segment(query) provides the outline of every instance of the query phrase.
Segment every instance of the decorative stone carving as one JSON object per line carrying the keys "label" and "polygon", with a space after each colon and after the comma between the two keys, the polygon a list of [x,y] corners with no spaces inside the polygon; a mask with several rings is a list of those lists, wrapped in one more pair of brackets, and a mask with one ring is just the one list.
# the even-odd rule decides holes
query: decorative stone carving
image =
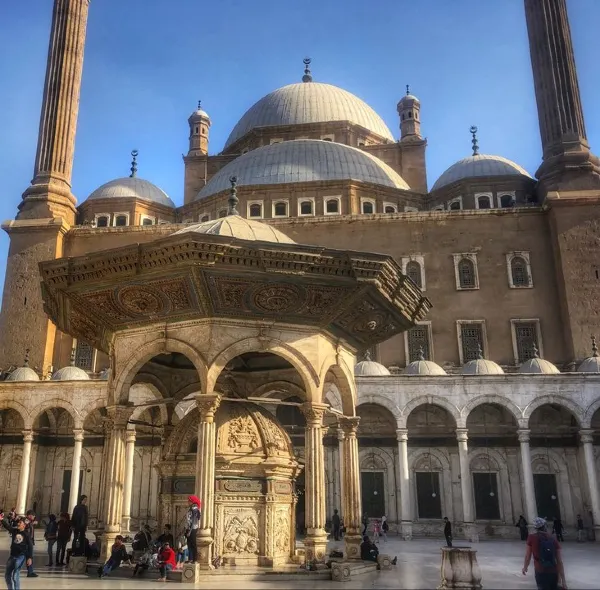
{"label": "decorative stone carving", "polygon": [[414,462],[413,467],[413,471],[442,471],[442,467],[437,457],[430,453],[424,453]]}
{"label": "decorative stone carving", "polygon": [[471,471],[490,472],[495,472],[500,471],[496,461],[488,455],[485,455],[479,455],[472,459],[470,466]]}
{"label": "decorative stone carving", "polygon": [[260,481],[246,480],[229,480],[223,482],[223,487],[225,491],[232,492],[262,492],[262,484]]}
{"label": "decorative stone carving", "polygon": [[162,313],[165,307],[164,303],[159,295],[148,287],[134,286],[121,288],[116,294],[117,300],[124,310],[133,315],[157,315]]}
{"label": "decorative stone carving", "polygon": [[258,523],[259,515],[256,511],[250,510],[239,511],[235,509],[224,512],[223,535],[223,546],[224,554],[259,554],[259,530]]}
{"label": "decorative stone carving", "polygon": [[227,423],[228,430],[226,443],[229,448],[229,452],[244,453],[257,449],[260,445],[260,438],[257,427],[249,415],[243,413],[236,408],[230,414],[231,418]]}
{"label": "decorative stone carving", "polygon": [[275,551],[279,553],[289,553],[290,547],[290,535],[291,527],[290,522],[289,509],[278,510],[275,515],[275,525],[274,529],[275,543]]}
{"label": "decorative stone carving", "polygon": [[255,307],[262,311],[272,313],[285,313],[294,310],[298,310],[302,302],[302,294],[300,288],[291,284],[285,284],[281,285],[273,285],[261,286],[254,290],[252,294],[252,302]]}
{"label": "decorative stone carving", "polygon": [[323,419],[327,406],[324,404],[315,403],[311,402],[306,402],[299,407],[306,419],[307,425],[316,426],[322,426]]}
{"label": "decorative stone carving", "polygon": [[481,582],[482,578],[480,569],[478,565],[476,555],[477,551],[467,547],[442,547],[441,583],[437,590],[481,590],[482,586]]}
{"label": "decorative stone carving", "polygon": [[221,396],[218,394],[212,394],[208,395],[196,395],[196,405],[202,421],[213,422],[215,414],[221,403]]}

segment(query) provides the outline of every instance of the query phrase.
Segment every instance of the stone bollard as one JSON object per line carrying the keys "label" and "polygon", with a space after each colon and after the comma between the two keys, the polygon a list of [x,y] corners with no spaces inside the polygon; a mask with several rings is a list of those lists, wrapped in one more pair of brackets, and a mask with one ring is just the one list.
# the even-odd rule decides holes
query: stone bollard
{"label": "stone bollard", "polygon": [[71,556],[69,561],[68,568],[68,572],[76,574],[85,574],[87,570],[87,558],[84,556]]}
{"label": "stone bollard", "polygon": [[467,547],[442,547],[441,579],[441,583],[437,590],[481,590],[482,586],[481,581],[482,577],[476,556],[477,551]]}

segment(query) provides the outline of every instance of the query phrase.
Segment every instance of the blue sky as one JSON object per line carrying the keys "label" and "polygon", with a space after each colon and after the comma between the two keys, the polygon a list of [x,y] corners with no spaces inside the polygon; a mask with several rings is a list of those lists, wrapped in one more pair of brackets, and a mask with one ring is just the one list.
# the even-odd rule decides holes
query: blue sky
{"label": "blue sky", "polygon": [[[139,175],[161,186],[177,204],[182,204],[183,170],[181,154],[187,150],[187,119],[199,98],[211,117],[210,153],[219,153],[233,125],[254,102],[277,87],[301,80],[304,56],[311,56],[314,80],[338,85],[362,98],[380,114],[395,135],[399,134],[396,105],[407,83],[422,102],[422,130],[428,141],[427,159],[429,186],[452,163],[470,153],[469,125],[478,125],[481,153],[499,154],[514,160],[533,174],[540,162],[541,152],[522,0],[371,0],[308,0],[298,1],[264,0],[91,0],[72,189],[80,202],[95,188],[110,179],[128,174],[131,148],[139,149]],[[0,172],[3,190],[0,199],[0,220],[14,218],[22,193],[32,179],[52,8],[52,0],[29,0],[0,3],[0,37],[4,51],[0,64]],[[600,110],[597,105],[600,88],[600,35],[600,0],[567,0],[588,134],[594,152],[600,153]],[[3,282],[8,236],[0,233],[0,289]]]}

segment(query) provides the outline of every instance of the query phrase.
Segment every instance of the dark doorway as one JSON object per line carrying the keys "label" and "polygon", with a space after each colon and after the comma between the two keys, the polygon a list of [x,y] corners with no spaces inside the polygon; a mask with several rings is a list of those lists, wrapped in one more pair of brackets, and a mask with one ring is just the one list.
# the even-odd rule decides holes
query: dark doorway
{"label": "dark doorway", "polygon": [[439,475],[439,472],[416,472],[417,495],[418,505],[418,514],[420,519],[442,519]]}
{"label": "dark doorway", "polygon": [[557,489],[556,476],[553,474],[533,474],[537,510],[537,514],[542,517],[549,519],[561,518]]}
{"label": "dark doorway", "polygon": [[[69,501],[71,483],[72,475],[72,470],[65,470],[63,473],[63,478],[61,499],[60,504],[60,513],[65,512],[71,514],[74,506],[68,507]],[[80,473],[78,495],[77,493],[78,499],[81,494],[83,479],[83,469]]]}
{"label": "dark doorway", "polygon": [[295,482],[294,487],[297,496],[296,513],[296,531],[299,536],[305,534],[305,485],[304,472],[302,472]]}
{"label": "dark doorway", "polygon": [[479,520],[496,520],[500,519],[499,503],[498,498],[497,473],[473,473],[473,479],[476,519]]}
{"label": "dark doorway", "polygon": [[374,518],[379,518],[385,514],[384,481],[384,472],[379,472],[362,471],[361,474],[362,513]]}

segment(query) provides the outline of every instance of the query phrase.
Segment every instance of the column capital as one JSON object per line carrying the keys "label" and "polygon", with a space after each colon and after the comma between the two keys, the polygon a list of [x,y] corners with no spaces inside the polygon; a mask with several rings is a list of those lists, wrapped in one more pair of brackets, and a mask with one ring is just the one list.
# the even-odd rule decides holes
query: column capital
{"label": "column capital", "polygon": [[518,439],[520,443],[529,443],[530,439],[531,430],[529,429],[519,429],[518,431],[517,429]]}
{"label": "column capital", "polygon": [[352,435],[356,435],[357,433],[360,420],[360,417],[356,416],[354,417],[340,416],[339,421],[340,427],[344,433],[345,437]]}
{"label": "column capital", "polygon": [[221,394],[214,393],[210,394],[200,394],[196,395],[196,402],[200,417],[203,422],[212,423],[214,420],[214,416],[220,405],[222,398]]}
{"label": "column capital", "polygon": [[342,442],[345,438],[345,434],[343,430],[344,429],[338,428],[337,433],[337,437],[338,441]]}
{"label": "column capital", "polygon": [[400,442],[407,442],[408,440],[408,429],[406,428],[397,428],[396,431],[397,441]]}
{"label": "column capital", "polygon": [[468,429],[464,428],[457,428],[456,431],[455,430],[458,442],[467,442],[468,440]]}
{"label": "column capital", "polygon": [[580,440],[582,444],[592,444],[593,442],[594,430],[592,429],[580,429],[579,432]]}
{"label": "column capital", "polygon": [[33,430],[25,430],[21,433],[23,434],[24,442],[32,442],[33,440],[34,435]]}
{"label": "column capital", "polygon": [[299,407],[305,418],[308,426],[314,427],[321,426],[325,412],[329,406],[325,404],[314,402],[306,402]]}
{"label": "column capital", "polygon": [[127,429],[125,439],[126,443],[135,443],[137,435],[136,430],[132,429]]}
{"label": "column capital", "polygon": [[75,442],[82,442],[84,439],[84,430],[82,429],[73,429],[73,434]]}
{"label": "column capital", "polygon": [[108,416],[104,420],[105,428],[108,430],[112,430],[116,428],[120,428],[122,429],[126,428],[128,422],[133,412],[133,405],[118,405],[106,408]]}

